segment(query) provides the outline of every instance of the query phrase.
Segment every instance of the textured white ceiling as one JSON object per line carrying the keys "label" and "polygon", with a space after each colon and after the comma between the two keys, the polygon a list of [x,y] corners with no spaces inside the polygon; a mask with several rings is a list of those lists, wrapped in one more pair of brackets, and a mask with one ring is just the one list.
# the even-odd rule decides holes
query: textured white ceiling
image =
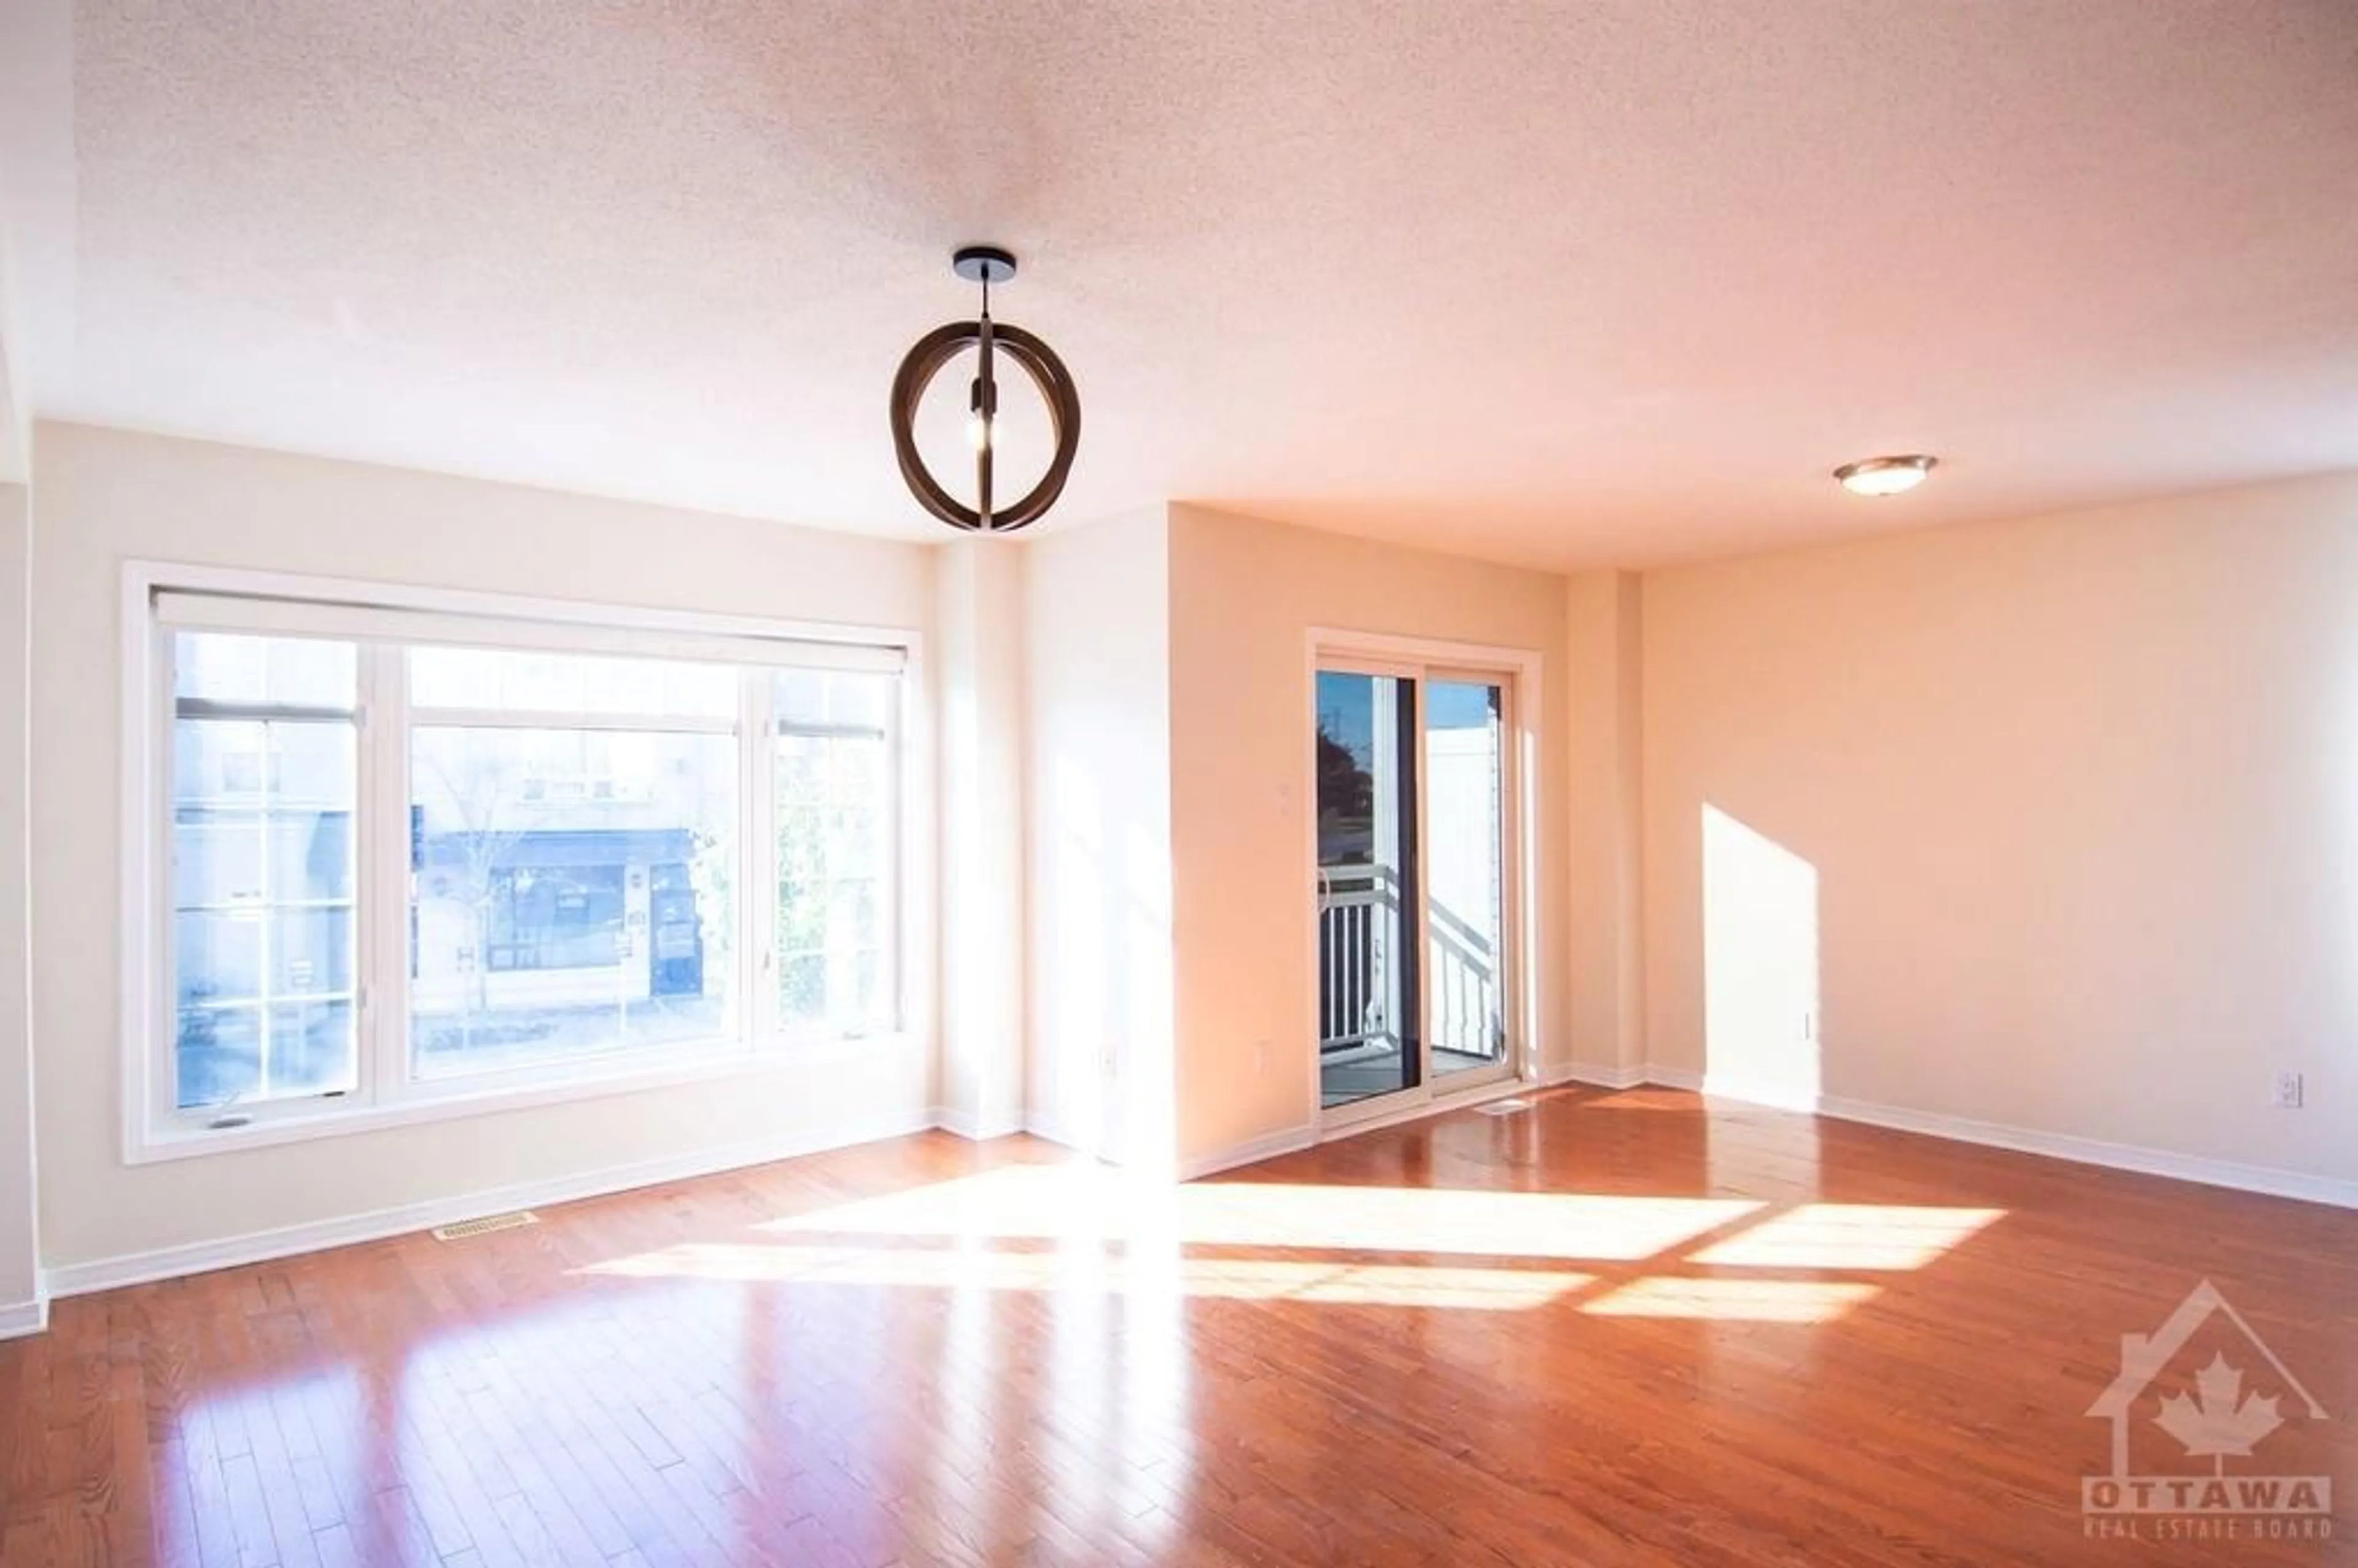
{"label": "textured white ceiling", "polygon": [[[1639,0],[1618,5],[1141,0],[590,5],[550,0],[84,1],[74,25],[72,201],[46,219],[71,222],[70,337],[32,368],[39,413],[932,538],[898,481],[882,413],[892,367],[911,339],[972,305],[945,263],[957,242],[1001,241],[1024,258],[999,313],[1046,335],[1074,368],[1087,419],[1065,518],[1167,496],[1535,563],[1645,562],[2358,464],[2358,5],[2344,0]],[[1921,448],[1945,459],[1935,482],[1906,501],[1857,502],[1824,476],[1846,458]]]}

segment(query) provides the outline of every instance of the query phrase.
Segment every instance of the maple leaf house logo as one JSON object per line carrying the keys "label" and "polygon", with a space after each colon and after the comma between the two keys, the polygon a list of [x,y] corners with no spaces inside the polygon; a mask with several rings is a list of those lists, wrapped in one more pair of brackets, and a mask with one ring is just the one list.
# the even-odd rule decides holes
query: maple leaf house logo
{"label": "maple leaf house logo", "polygon": [[2264,1454],[2262,1448],[2285,1430],[2327,1420],[2327,1413],[2223,1294],[2206,1279],[2194,1289],[2157,1332],[2122,1336],[2120,1372],[2086,1413],[2111,1422],[2110,1473],[2082,1477],[2082,1511],[2091,1535],[2201,1535],[2226,1538],[2328,1538],[2331,1533],[2331,1485],[2326,1475],[2288,1474],[2273,1454],[2290,1456],[2299,1441],[2280,1439]]}

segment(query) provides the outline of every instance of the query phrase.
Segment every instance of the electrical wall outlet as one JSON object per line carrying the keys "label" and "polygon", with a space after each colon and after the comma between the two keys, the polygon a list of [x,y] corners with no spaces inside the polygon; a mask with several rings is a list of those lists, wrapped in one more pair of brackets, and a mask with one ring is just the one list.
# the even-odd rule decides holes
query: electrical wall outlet
{"label": "electrical wall outlet", "polygon": [[2303,1104],[2304,1086],[2302,1075],[2298,1072],[2285,1071],[2277,1073],[2275,1079],[2272,1104],[2275,1108],[2300,1108]]}

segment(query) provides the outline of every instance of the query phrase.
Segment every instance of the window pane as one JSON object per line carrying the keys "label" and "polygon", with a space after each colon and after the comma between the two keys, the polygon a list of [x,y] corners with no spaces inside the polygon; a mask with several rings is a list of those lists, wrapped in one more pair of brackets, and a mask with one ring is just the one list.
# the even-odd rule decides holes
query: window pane
{"label": "window pane", "polygon": [[[869,733],[780,734],[773,753],[778,865],[776,963],[780,1020],[786,1030],[843,1033],[892,1028],[898,1021],[892,968],[894,812],[891,741],[882,727]],[[893,676],[844,676],[796,671],[779,676],[781,724],[886,721],[897,698]]]}
{"label": "window pane", "polygon": [[[185,1108],[350,1088],[358,1075],[351,998],[354,983],[353,838],[356,733],[351,721],[183,719],[175,721],[172,854],[177,1106]],[[270,699],[321,703],[336,695],[319,681],[307,687],[286,672],[300,664],[272,650],[332,653],[341,645],[185,635],[180,642],[260,644],[267,654],[247,668],[265,679],[221,700]]]}
{"label": "window pane", "polygon": [[349,993],[352,989],[352,912],[347,907],[282,909],[271,922],[267,934],[271,969],[270,996],[308,998]]}
{"label": "window pane", "polygon": [[231,907],[259,903],[265,891],[265,836],[251,820],[213,820],[183,808],[176,824],[174,845],[176,907],[184,910],[206,906]]}
{"label": "window pane", "polygon": [[179,1014],[177,1048],[177,1104],[182,1108],[221,1105],[234,1098],[254,1099],[262,1083],[262,1010],[257,1006],[192,1009],[184,1005]]}
{"label": "window pane", "polygon": [[411,730],[413,821],[410,1012],[414,1066],[421,1076],[442,1076],[550,1062],[622,1049],[710,1041],[732,1033],[738,741],[733,735],[424,725]]}
{"label": "window pane", "polygon": [[269,1011],[272,1079],[284,1092],[321,1094],[351,1089],[355,1080],[350,1044],[353,1033],[352,1008],[348,999],[275,1005]]}
{"label": "window pane", "polygon": [[739,694],[738,673],[730,667],[676,662],[507,650],[421,647],[409,650],[410,699],[414,708],[614,717],[646,717],[726,719],[735,717]]}
{"label": "window pane", "polygon": [[181,912],[176,915],[175,944],[178,972],[178,1000],[182,1008],[216,1000],[257,1000],[261,995],[262,946],[265,922],[260,909],[222,914]]}
{"label": "window pane", "polygon": [[329,903],[349,905],[352,895],[353,853],[350,811],[272,811],[266,820],[266,851],[272,899],[281,904]]}
{"label": "window pane", "polygon": [[200,633],[178,633],[175,643],[175,695],[179,697],[243,705],[348,708],[354,707],[357,684],[357,647],[352,643]]}
{"label": "window pane", "polygon": [[899,677],[889,674],[788,669],[776,672],[776,717],[782,729],[859,729],[882,733],[890,729],[898,699]]}

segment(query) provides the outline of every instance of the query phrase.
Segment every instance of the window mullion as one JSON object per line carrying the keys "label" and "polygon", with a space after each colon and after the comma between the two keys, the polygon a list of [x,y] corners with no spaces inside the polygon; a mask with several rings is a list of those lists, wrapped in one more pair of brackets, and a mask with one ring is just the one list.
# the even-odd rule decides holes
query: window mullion
{"label": "window mullion", "polygon": [[255,923],[258,957],[256,970],[256,1027],[260,1043],[257,1062],[256,1098],[266,1100],[273,1097],[274,1028],[278,976],[275,941],[279,915],[273,900],[276,886],[271,853],[273,794],[271,773],[273,727],[266,722],[260,725],[261,745],[259,786],[254,806],[254,831],[257,838],[258,880],[263,892],[262,905]]}
{"label": "window mullion", "polygon": [[741,817],[744,837],[739,929],[744,937],[741,964],[741,1030],[756,1052],[771,1049],[778,1036],[778,984],[775,968],[775,927],[778,881],[776,813],[773,732],[775,707],[774,671],[749,668],[741,678],[740,744]]}
{"label": "window mullion", "polygon": [[361,738],[363,863],[360,902],[368,939],[364,948],[362,982],[367,999],[362,1078],[371,1098],[379,1103],[399,1098],[408,1085],[407,968],[410,851],[406,659],[401,646],[370,643],[361,647],[366,703]]}

